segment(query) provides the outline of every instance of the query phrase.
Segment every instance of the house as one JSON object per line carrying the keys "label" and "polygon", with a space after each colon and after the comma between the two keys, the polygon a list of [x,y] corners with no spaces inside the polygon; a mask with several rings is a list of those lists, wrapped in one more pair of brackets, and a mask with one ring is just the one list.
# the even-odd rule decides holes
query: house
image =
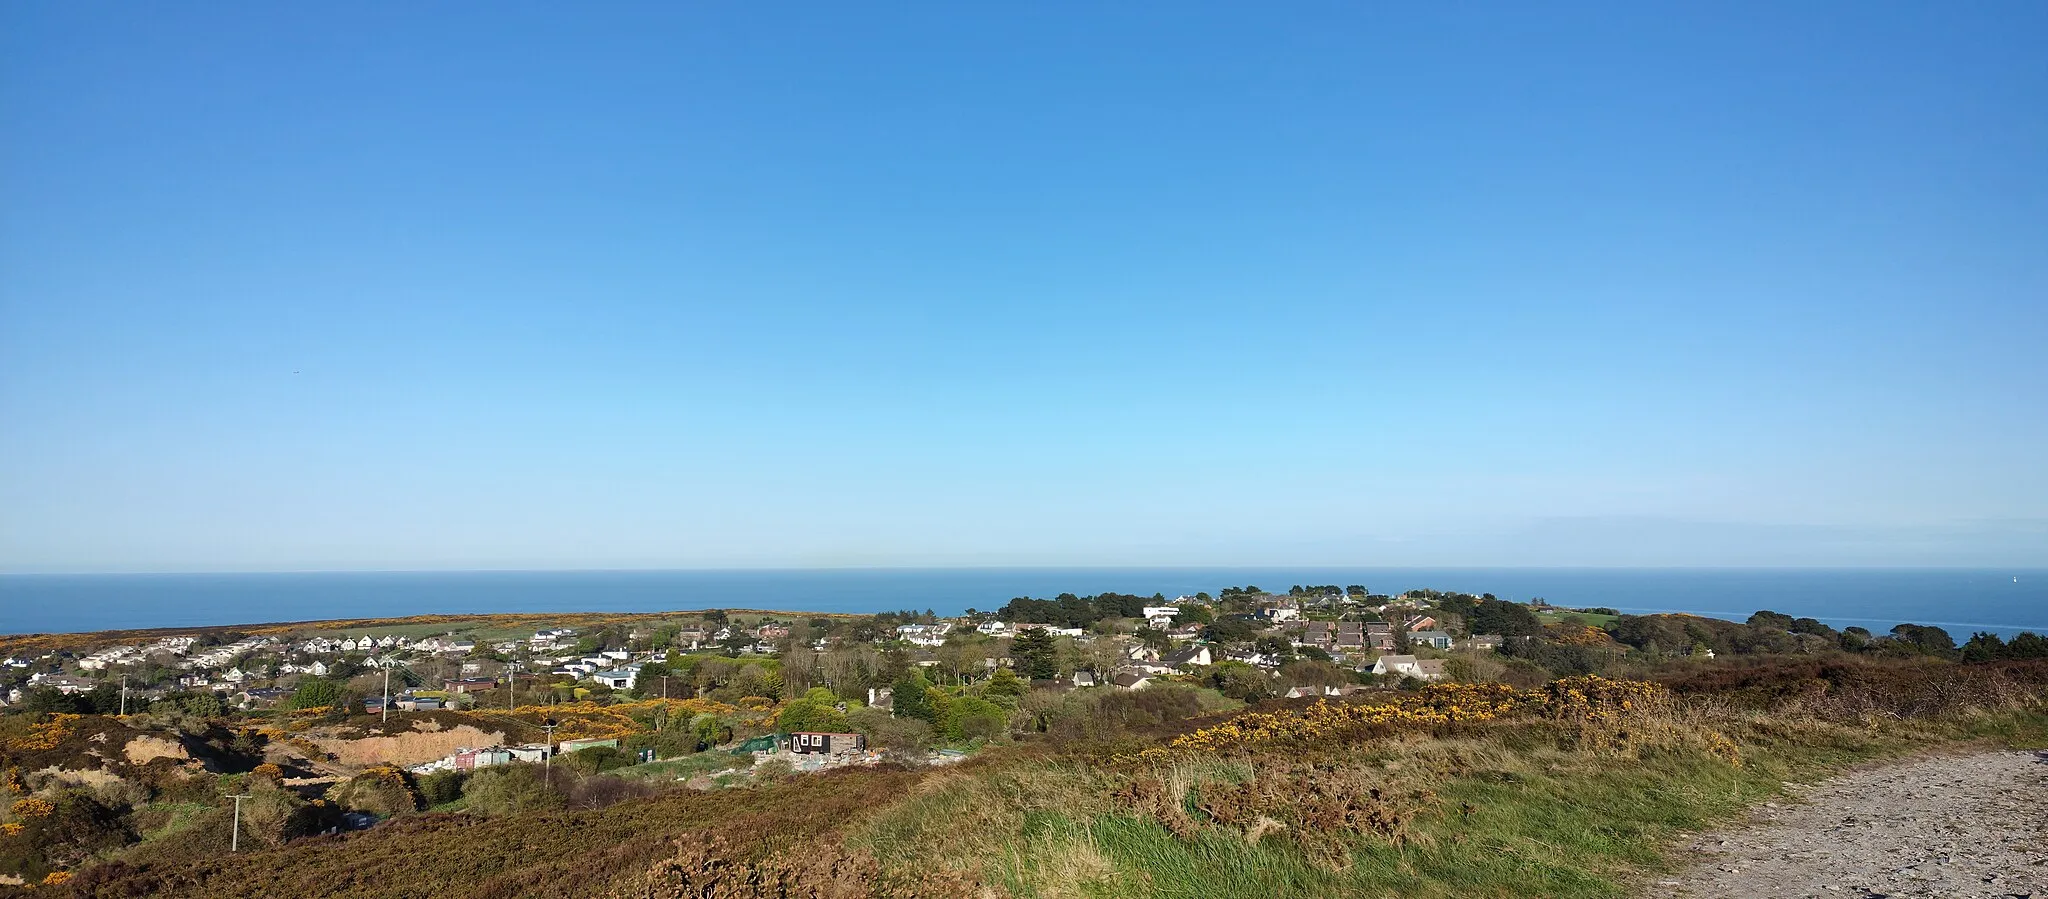
{"label": "house", "polygon": [[1010,627],[1007,623],[999,620],[990,620],[976,626],[976,630],[984,635],[1001,636],[1009,633]]}
{"label": "house", "polygon": [[767,641],[784,639],[790,637],[790,629],[786,625],[774,623],[760,625],[757,631],[757,636],[759,640]]}
{"label": "house", "polygon": [[1392,624],[1381,622],[1373,622],[1364,624],[1364,641],[1367,646],[1379,652],[1391,652],[1396,649],[1397,643]]}
{"label": "house", "polygon": [[1424,680],[1437,680],[1445,677],[1444,660],[1418,660],[1414,655],[1384,655],[1377,660],[1371,672],[1376,675],[1389,675],[1397,677],[1412,677]]}
{"label": "house", "polygon": [[559,753],[569,753],[594,748],[604,747],[617,749],[619,742],[617,738],[580,738],[559,741]]}
{"label": "house", "polygon": [[893,688],[871,688],[868,691],[867,705],[872,708],[887,710],[893,710]]}
{"label": "house", "polygon": [[1300,638],[1295,641],[1298,646],[1311,646],[1327,650],[1334,646],[1335,622],[1325,621],[1308,621]]}
{"label": "house", "polygon": [[1170,616],[1151,616],[1146,619],[1146,626],[1158,630],[1164,631],[1172,628],[1173,618]]}
{"label": "house", "polygon": [[635,665],[622,668],[601,670],[590,672],[589,677],[600,684],[616,690],[630,690],[635,686],[640,666]]}
{"label": "house", "polygon": [[1421,630],[1409,632],[1408,636],[1411,645],[1423,645],[1438,649],[1449,649],[1453,642],[1452,637],[1446,632],[1439,630]]}
{"label": "house", "polygon": [[1462,643],[1464,648],[1479,650],[1496,650],[1503,644],[1503,636],[1494,634],[1474,634]]}
{"label": "house", "polygon": [[1082,669],[1074,672],[1071,677],[1073,685],[1078,688],[1083,687],[1092,687],[1097,685],[1097,678],[1094,671]]}
{"label": "house", "polygon": [[495,680],[488,678],[465,678],[461,679],[444,681],[444,690],[451,693],[466,694],[494,689],[496,685]]}
{"label": "house", "polygon": [[1175,668],[1195,666],[1205,666],[1213,664],[1213,653],[1207,644],[1194,644],[1174,651],[1166,655],[1162,660],[1164,664]]}
{"label": "house", "polygon": [[30,677],[30,686],[35,687],[50,687],[63,694],[72,695],[89,692],[97,686],[97,682],[81,677],[59,674],[39,675]]}
{"label": "house", "polygon": [[444,708],[445,704],[444,700],[438,697],[410,696],[400,696],[393,701],[396,707],[402,710],[413,711],[425,711],[438,710]]}
{"label": "house", "polygon": [[1163,617],[1170,619],[1178,614],[1180,610],[1176,606],[1170,605],[1162,606],[1143,606],[1141,618],[1152,619]]}
{"label": "house", "polygon": [[1261,610],[1262,616],[1273,622],[1282,622],[1301,619],[1302,615],[1299,609],[1290,605],[1274,605]]}
{"label": "house", "polygon": [[1426,630],[1436,628],[1439,623],[1435,617],[1427,614],[1416,614],[1407,617],[1403,624],[1403,629],[1410,632]]}
{"label": "house", "polygon": [[1313,686],[1296,686],[1288,689],[1285,694],[1285,698],[1333,697],[1343,695],[1343,691],[1340,687],[1330,686],[1317,687]]}
{"label": "house", "polygon": [[1151,675],[1134,671],[1124,671],[1111,678],[1111,682],[1120,689],[1133,690],[1146,687],[1154,679]]}
{"label": "house", "polygon": [[260,708],[273,708],[291,696],[293,691],[277,688],[256,688],[237,694],[234,698],[238,706],[245,709]]}
{"label": "house", "polygon": [[788,748],[790,752],[798,754],[846,755],[855,753],[865,749],[865,739],[861,734],[851,733],[793,732],[788,736]]}

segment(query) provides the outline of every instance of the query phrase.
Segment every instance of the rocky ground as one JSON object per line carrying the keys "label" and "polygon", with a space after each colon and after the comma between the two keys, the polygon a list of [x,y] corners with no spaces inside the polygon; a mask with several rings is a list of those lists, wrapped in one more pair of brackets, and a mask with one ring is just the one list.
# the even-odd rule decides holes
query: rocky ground
{"label": "rocky ground", "polygon": [[1715,899],[1723,897],[1819,897],[1826,899],[1869,899],[1873,897],[1964,897],[2048,899],[2048,753],[2002,751],[1930,758],[1853,772],[1801,790],[1796,801],[1766,804],[1745,827],[1696,839],[1687,847],[1688,866],[1682,873],[1658,880],[1648,892],[1654,899]]}

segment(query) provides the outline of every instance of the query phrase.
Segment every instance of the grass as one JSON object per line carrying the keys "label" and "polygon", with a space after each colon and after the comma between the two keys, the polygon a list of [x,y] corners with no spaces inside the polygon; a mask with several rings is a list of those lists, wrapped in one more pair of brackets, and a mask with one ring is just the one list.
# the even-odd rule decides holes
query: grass
{"label": "grass", "polygon": [[751,763],[750,757],[734,757],[728,752],[713,750],[666,760],[634,765],[608,772],[623,778],[638,780],[670,781],[687,780],[699,775],[706,775],[746,766]]}
{"label": "grass", "polygon": [[[1959,705],[1933,715],[1862,718],[1797,702],[1784,708],[1745,707],[1709,699],[1679,702],[1584,730],[1547,721],[1504,721],[1465,735],[1374,738],[1340,749],[1259,750],[1239,757],[1184,757],[1153,767],[991,759],[958,777],[932,779],[915,795],[876,816],[848,842],[872,851],[886,869],[917,870],[979,858],[982,879],[1017,897],[1126,899],[1236,895],[1282,898],[1347,896],[1458,899],[1539,895],[1593,899],[1630,896],[1644,880],[1669,870],[1669,848],[1684,836],[1733,821],[1756,802],[1784,795],[1789,784],[1819,780],[1854,765],[1958,746],[2048,747],[2048,716],[2038,684],[2006,704]],[[1309,801],[1302,786],[1325,783],[1354,795],[1373,789],[1421,798],[1386,835],[1348,825],[1321,833],[1291,830],[1277,818]],[[1203,784],[1263,784],[1265,805],[1232,810]],[[1156,782],[1165,800],[1130,799],[1129,783]]]}
{"label": "grass", "polygon": [[1564,610],[1542,610],[1534,613],[1543,623],[1574,623],[1603,628],[1615,621],[1620,616],[1601,613],[1593,613]]}

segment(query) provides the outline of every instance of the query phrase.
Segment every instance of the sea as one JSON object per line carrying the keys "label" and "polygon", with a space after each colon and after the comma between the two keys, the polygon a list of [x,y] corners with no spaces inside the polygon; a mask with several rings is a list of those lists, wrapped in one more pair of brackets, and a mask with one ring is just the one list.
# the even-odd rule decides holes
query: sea
{"label": "sea", "polygon": [[1539,598],[1563,607],[1610,607],[1626,613],[1685,612],[1740,621],[1761,608],[1818,619],[1838,628],[1859,625],[1880,633],[1901,622],[1941,626],[1961,641],[1974,631],[2048,633],[2048,569],[1900,569],[1302,568],[1039,568],[344,572],[176,574],[0,574],[0,634],[51,633],[137,628],[165,628],[443,613],[655,611],[737,608],[853,613],[930,609],[942,615],[999,608],[1012,597],[1111,592],[1172,596],[1246,585],[1280,593],[1295,585],[1357,585],[1390,595],[1415,588],[1484,593],[1519,602]]}

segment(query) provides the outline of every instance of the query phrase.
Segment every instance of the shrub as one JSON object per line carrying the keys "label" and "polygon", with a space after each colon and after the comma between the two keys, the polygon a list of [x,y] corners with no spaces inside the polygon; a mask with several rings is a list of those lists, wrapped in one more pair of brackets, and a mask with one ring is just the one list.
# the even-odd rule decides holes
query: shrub
{"label": "shrub", "polygon": [[421,806],[420,799],[407,772],[393,766],[385,765],[371,769],[331,789],[326,798],[343,808],[388,817],[419,810]]}
{"label": "shrub", "polygon": [[634,763],[632,755],[612,747],[599,746],[559,755],[556,760],[557,766],[580,775],[592,775],[629,766]]}
{"label": "shrub", "polygon": [[487,767],[472,774],[464,785],[463,792],[469,809],[488,815],[510,814],[516,812],[562,808],[565,798],[546,783],[540,766],[524,763]]}
{"label": "shrub", "polygon": [[425,804],[430,807],[442,805],[453,802],[461,797],[464,775],[461,771],[444,770],[430,773],[418,779],[418,789]]}

